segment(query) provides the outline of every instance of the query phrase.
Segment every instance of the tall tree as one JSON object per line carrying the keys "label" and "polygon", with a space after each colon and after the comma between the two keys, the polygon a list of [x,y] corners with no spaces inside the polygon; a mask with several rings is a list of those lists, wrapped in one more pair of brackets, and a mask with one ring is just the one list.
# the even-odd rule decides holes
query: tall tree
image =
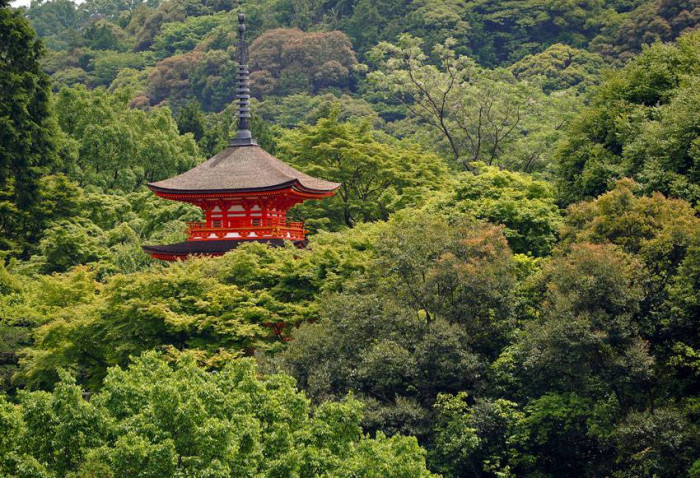
{"label": "tall tree", "polygon": [[512,165],[524,138],[536,138],[539,144],[526,146],[537,156],[551,147],[558,137],[556,133],[566,118],[566,111],[570,109],[571,97],[566,95],[546,96],[540,87],[525,81],[517,81],[511,72],[503,69],[487,70],[480,67],[471,58],[457,55],[454,49],[455,41],[451,39],[435,47],[434,54],[440,61],[437,67],[423,51],[421,39],[404,34],[396,45],[385,43],[378,45],[372,52],[373,60],[380,65],[380,70],[370,73],[369,78],[378,89],[406,108],[420,130],[424,125],[434,133],[433,143],[467,169],[474,161],[482,161],[488,164]]}
{"label": "tall tree", "polygon": [[3,94],[0,98],[0,238],[0,249],[21,249],[26,241],[33,239],[33,232],[27,230],[24,224],[28,213],[38,197],[39,189],[39,179],[58,161],[55,143],[57,128],[51,109],[51,91],[49,77],[41,71],[40,60],[43,53],[43,46],[21,11],[11,9],[7,0],[0,0],[0,90]]}

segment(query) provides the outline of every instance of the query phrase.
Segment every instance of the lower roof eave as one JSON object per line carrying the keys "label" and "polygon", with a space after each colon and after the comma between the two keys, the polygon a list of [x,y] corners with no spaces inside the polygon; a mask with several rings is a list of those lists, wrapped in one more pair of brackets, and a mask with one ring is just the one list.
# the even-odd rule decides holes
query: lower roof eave
{"label": "lower roof eave", "polygon": [[296,247],[305,247],[307,240],[294,240],[278,238],[270,238],[268,239],[234,239],[204,240],[186,241],[174,244],[162,245],[146,245],[142,246],[142,250],[154,257],[161,256],[171,256],[175,259],[165,259],[168,260],[185,259],[191,256],[220,256],[244,243],[258,242],[259,243],[267,244],[273,247],[280,247],[289,242],[293,243]]}

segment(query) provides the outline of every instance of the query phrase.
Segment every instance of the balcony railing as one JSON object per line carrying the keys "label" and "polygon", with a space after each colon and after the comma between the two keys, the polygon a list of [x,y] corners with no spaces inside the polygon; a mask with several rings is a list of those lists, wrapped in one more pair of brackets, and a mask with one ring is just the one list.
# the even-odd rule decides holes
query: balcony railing
{"label": "balcony railing", "polygon": [[189,240],[226,239],[238,239],[279,238],[293,240],[304,240],[306,232],[303,222],[294,222],[284,223],[280,221],[267,221],[260,225],[250,225],[240,226],[236,225],[226,226],[217,226],[215,222],[212,226],[208,226],[203,222],[188,222],[186,232]]}

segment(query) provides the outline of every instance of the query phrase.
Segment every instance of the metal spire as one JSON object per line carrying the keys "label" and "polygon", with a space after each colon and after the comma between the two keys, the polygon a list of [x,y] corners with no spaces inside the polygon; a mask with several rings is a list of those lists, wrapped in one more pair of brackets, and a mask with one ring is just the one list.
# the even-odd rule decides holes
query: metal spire
{"label": "metal spire", "polygon": [[231,140],[231,146],[244,146],[257,145],[257,142],[253,138],[250,129],[250,120],[251,116],[249,102],[250,98],[249,81],[248,54],[248,50],[245,38],[245,15],[239,12],[238,17],[238,26],[239,36],[238,49],[237,53],[238,57],[238,65],[237,78],[236,97],[239,103],[238,120],[238,129],[236,137]]}

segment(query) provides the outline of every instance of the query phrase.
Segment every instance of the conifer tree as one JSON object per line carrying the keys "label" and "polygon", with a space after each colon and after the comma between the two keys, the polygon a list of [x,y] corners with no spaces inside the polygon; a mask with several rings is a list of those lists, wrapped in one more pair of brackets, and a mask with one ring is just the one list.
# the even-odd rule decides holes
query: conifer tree
{"label": "conifer tree", "polygon": [[39,61],[43,53],[43,46],[21,11],[12,9],[7,0],[0,0],[0,104],[0,238],[0,249],[22,251],[28,241],[32,241],[34,233],[26,224],[29,209],[34,205],[39,193],[39,181],[42,175],[49,172],[57,157],[55,145],[56,123],[51,113],[50,80],[42,70]]}

